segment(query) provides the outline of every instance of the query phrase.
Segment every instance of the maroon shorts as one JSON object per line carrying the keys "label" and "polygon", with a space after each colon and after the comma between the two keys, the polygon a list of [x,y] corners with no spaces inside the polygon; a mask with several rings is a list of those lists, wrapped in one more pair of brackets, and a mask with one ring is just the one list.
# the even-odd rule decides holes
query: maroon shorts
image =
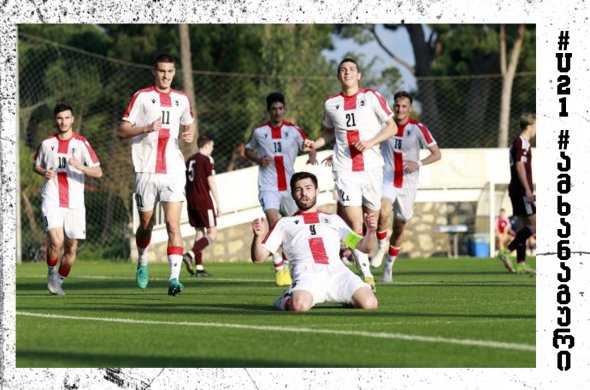
{"label": "maroon shorts", "polygon": [[189,220],[190,225],[196,228],[211,228],[217,226],[216,220],[215,211],[212,206],[203,205],[203,207],[193,208],[187,208]]}
{"label": "maroon shorts", "polygon": [[518,216],[530,216],[536,214],[536,207],[535,203],[529,202],[523,194],[522,196],[512,196],[510,197],[512,205],[513,211],[513,215]]}

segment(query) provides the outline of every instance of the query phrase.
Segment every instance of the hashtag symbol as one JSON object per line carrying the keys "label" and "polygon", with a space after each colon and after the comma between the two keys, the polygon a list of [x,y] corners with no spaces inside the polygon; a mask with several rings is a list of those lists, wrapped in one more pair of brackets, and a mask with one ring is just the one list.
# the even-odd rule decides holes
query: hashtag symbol
{"label": "hashtag symbol", "polygon": [[566,31],[562,31],[560,32],[558,44],[559,50],[567,50],[567,49],[569,42],[569,32],[567,29]]}
{"label": "hashtag symbol", "polygon": [[559,136],[558,141],[558,145],[560,150],[566,150],[569,143],[569,130],[561,130]]}

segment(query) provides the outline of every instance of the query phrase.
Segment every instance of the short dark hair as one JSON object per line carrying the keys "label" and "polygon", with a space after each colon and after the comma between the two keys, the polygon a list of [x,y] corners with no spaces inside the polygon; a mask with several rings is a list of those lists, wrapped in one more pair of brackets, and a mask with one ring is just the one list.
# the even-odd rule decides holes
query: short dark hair
{"label": "short dark hair", "polygon": [[175,64],[175,60],[174,59],[171,55],[167,54],[159,54],[154,60],[153,66],[156,67],[158,63],[170,63]]}
{"label": "short dark hair", "polygon": [[197,144],[198,148],[202,148],[203,147],[210,142],[214,142],[213,137],[207,134],[200,134],[197,139]]}
{"label": "short dark hair", "polygon": [[293,174],[290,181],[291,191],[292,191],[292,193],[296,183],[301,180],[306,179],[308,178],[312,180],[316,189],[318,188],[318,181],[316,176],[312,173],[305,171],[300,171],[302,172],[297,172]]}
{"label": "short dark hair", "polygon": [[70,110],[73,116],[74,114],[73,108],[70,105],[63,103],[58,103],[54,108],[53,112],[55,117],[61,112]]}
{"label": "short dark hair", "polygon": [[394,102],[399,98],[405,98],[409,99],[411,105],[412,103],[413,105],[413,99],[411,95],[406,91],[402,90],[403,91],[398,91],[394,96]]}
{"label": "short dark hair", "polygon": [[527,112],[523,112],[520,117],[520,129],[522,130],[526,129],[526,127],[535,123],[536,123],[536,115],[533,113]]}
{"label": "short dark hair", "polygon": [[285,99],[284,95],[282,93],[278,92],[272,92],[266,97],[267,111],[269,111],[273,103],[278,102],[282,103],[284,107],[285,105],[286,107]]}
{"label": "short dark hair", "polygon": [[337,75],[339,74],[341,66],[345,63],[348,62],[355,64],[359,73],[362,73],[358,64],[354,59],[348,57],[341,60],[337,68]]}

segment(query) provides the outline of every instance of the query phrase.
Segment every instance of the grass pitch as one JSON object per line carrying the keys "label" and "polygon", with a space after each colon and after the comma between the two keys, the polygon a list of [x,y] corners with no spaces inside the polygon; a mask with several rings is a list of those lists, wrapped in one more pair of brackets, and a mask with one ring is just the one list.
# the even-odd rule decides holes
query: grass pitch
{"label": "grass pitch", "polygon": [[[22,264],[17,267],[16,308],[16,367],[535,367],[535,276],[509,274],[496,259],[460,259],[397,259],[394,269],[394,284],[380,284],[380,270],[375,272],[380,308],[374,312],[345,308],[338,304],[323,304],[306,313],[276,312],[271,305],[283,289],[275,286],[272,265],[268,263],[211,264],[206,267],[213,278],[189,278],[184,268],[180,276],[186,290],[175,298],[167,295],[168,264],[150,264],[150,285],[144,291],[135,287],[135,264],[101,261],[78,261],[64,285],[65,297],[50,296],[46,287],[46,267],[44,263]],[[529,266],[535,266],[535,259],[528,259]]]}

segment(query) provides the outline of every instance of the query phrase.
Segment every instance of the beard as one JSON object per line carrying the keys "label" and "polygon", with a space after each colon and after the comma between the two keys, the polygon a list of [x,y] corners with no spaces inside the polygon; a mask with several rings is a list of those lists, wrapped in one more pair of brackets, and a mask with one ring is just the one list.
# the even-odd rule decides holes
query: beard
{"label": "beard", "polygon": [[306,211],[314,207],[316,203],[316,197],[305,197],[310,200],[307,203],[307,204],[302,203],[301,200],[295,199],[295,202],[300,211]]}

